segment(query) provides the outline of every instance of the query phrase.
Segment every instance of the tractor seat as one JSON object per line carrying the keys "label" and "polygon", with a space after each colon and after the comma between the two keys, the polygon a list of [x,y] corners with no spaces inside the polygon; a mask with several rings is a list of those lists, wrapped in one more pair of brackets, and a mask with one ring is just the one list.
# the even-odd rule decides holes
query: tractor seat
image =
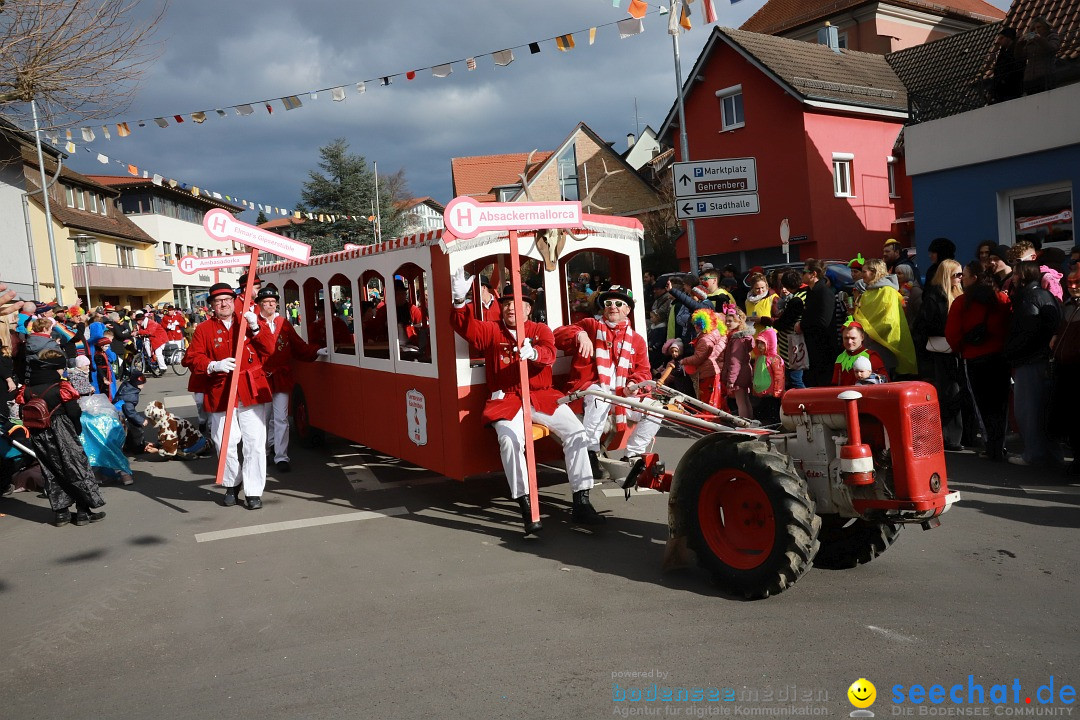
{"label": "tractor seat", "polygon": [[536,441],[544,438],[550,435],[551,431],[547,426],[539,423],[533,422],[532,425],[532,430],[533,440]]}

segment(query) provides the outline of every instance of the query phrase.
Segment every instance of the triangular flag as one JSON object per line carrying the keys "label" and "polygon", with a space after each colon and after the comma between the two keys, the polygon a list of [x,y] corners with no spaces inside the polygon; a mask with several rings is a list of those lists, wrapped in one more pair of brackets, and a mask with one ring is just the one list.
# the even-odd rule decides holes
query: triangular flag
{"label": "triangular flag", "polygon": [[692,28],[690,19],[691,11],[689,4],[689,2],[683,2],[682,7],[681,15],[679,23],[684,30],[691,30]]}
{"label": "triangular flag", "polygon": [[620,39],[642,33],[644,29],[643,21],[639,19],[629,18],[617,22],[617,26],[620,37]]}
{"label": "triangular flag", "polygon": [[593,27],[589,29],[589,45],[593,45],[595,41],[597,32],[597,27]]}
{"label": "triangular flag", "polygon": [[65,131],[65,134],[66,140],[71,141],[72,139],[72,133],[70,129],[69,129]]}
{"label": "triangular flag", "polygon": [[568,51],[576,46],[572,34],[566,34],[556,38],[556,44],[559,50],[564,51]]}
{"label": "triangular flag", "polygon": [[143,170],[141,174],[142,178],[146,179],[150,176],[149,175],[148,171],[144,170]]}
{"label": "triangular flag", "polygon": [[137,177],[139,173],[137,167],[129,164],[127,168],[128,173],[132,175]]}
{"label": "triangular flag", "polygon": [[206,119],[205,112],[200,111],[198,112],[192,113],[191,118],[195,123],[199,124],[203,123]]}
{"label": "triangular flag", "polygon": [[612,0],[612,4],[614,8],[619,8],[621,0]]}
{"label": "triangular flag", "polygon": [[196,186],[192,186],[191,191],[192,195],[198,196],[200,195],[200,191],[198,187]]}
{"label": "triangular flag", "polygon": [[312,100],[317,100],[318,95],[316,91],[312,91],[310,92],[309,93],[309,99]]}
{"label": "triangular flag", "polygon": [[407,80],[414,80],[416,76],[416,72],[414,71],[407,71],[406,76]]}
{"label": "triangular flag", "polygon": [[631,0],[628,10],[629,14],[634,18],[640,19],[644,17],[648,10],[648,4],[642,0]]}
{"label": "triangular flag", "polygon": [[470,57],[466,59],[466,65],[468,70],[471,71],[475,70],[477,66],[475,58]]}
{"label": "triangular flag", "polygon": [[359,82],[356,84],[356,88],[358,92],[358,93],[363,94],[366,92],[366,86],[364,82]]}
{"label": "triangular flag", "polygon": [[297,219],[301,219],[301,212],[299,211],[293,211],[293,218]]}
{"label": "triangular flag", "polygon": [[432,75],[437,78],[444,78],[448,76],[452,73],[452,64],[444,64],[432,68]]}
{"label": "triangular flag", "polygon": [[659,9],[659,15],[663,16],[669,14],[669,9],[666,5],[661,5]]}
{"label": "triangular flag", "polygon": [[[717,16],[711,0],[702,0],[704,17],[705,23],[715,23],[717,20]],[[739,0],[731,0],[733,4]]]}
{"label": "triangular flag", "polygon": [[97,160],[101,163],[104,164],[108,164],[109,160],[109,158],[108,157],[104,155],[99,153],[97,156]]}
{"label": "triangular flag", "polygon": [[535,42],[529,43],[530,54],[537,54],[541,52],[540,48],[539,43]]}
{"label": "triangular flag", "polygon": [[154,185],[161,186],[163,183],[163,176],[155,173],[153,176],[152,181]]}
{"label": "triangular flag", "polygon": [[382,86],[388,86],[392,83],[391,77],[393,76],[386,76],[382,78],[381,77],[381,82]]}
{"label": "triangular flag", "polygon": [[223,118],[227,117],[227,112],[223,109],[216,109],[215,111],[218,115],[218,116]]}
{"label": "triangular flag", "polygon": [[75,153],[77,149],[74,143],[69,140],[65,145],[65,150],[69,153]]}
{"label": "triangular flag", "polygon": [[168,123],[166,119],[162,117],[154,118],[154,121],[159,127],[164,128],[168,127]]}
{"label": "triangular flag", "polygon": [[116,125],[117,131],[117,135],[120,137],[128,137],[131,133],[128,123],[124,122]]}
{"label": "triangular flag", "polygon": [[235,108],[238,115],[242,116],[246,116],[252,114],[253,110],[252,106],[248,104],[237,106]]}
{"label": "triangular flag", "polygon": [[95,135],[92,129],[87,127],[82,127],[81,132],[82,138],[84,142],[91,142],[95,139]]}
{"label": "triangular flag", "polygon": [[174,121],[178,124],[180,124],[184,122],[184,120],[183,116],[179,115],[174,115]]}
{"label": "triangular flag", "polygon": [[290,110],[298,108],[302,106],[301,101],[298,96],[289,96],[281,99],[286,110]]}
{"label": "triangular flag", "polygon": [[331,92],[332,100],[335,102],[343,101],[346,97],[345,92],[343,87],[332,88]]}
{"label": "triangular flag", "polygon": [[170,179],[169,178],[168,183],[171,188],[173,188],[177,187],[178,183],[175,179]]}
{"label": "triangular flag", "polygon": [[217,192],[214,192],[212,193],[214,198],[220,200],[222,199],[222,195],[221,194]]}
{"label": "triangular flag", "polygon": [[104,126],[102,126],[102,130],[104,135],[106,139],[111,139],[110,131],[109,131],[108,127]]}
{"label": "triangular flag", "polygon": [[511,49],[506,49],[494,53],[493,57],[496,66],[506,66],[512,63],[515,58]]}
{"label": "triangular flag", "polygon": [[264,104],[266,109],[268,113],[272,115],[273,109],[269,102],[265,103]]}

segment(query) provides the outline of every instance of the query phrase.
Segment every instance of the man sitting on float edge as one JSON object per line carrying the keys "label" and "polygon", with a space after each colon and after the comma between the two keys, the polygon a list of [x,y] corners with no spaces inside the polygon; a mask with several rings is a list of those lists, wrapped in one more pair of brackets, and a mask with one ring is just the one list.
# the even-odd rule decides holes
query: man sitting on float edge
{"label": "man sitting on float edge", "polygon": [[[532,522],[524,451],[525,439],[516,338],[518,328],[522,327],[525,336],[521,348],[521,356],[528,360],[529,386],[533,420],[546,426],[562,442],[568,479],[573,493],[572,520],[585,524],[601,524],[605,520],[591,505],[588,495],[593,483],[587,451],[588,443],[583,426],[569,407],[557,404],[562,394],[553,388],[551,369],[556,353],[552,332],[546,325],[529,321],[518,322],[512,295],[499,298],[502,313],[500,322],[476,320],[467,308],[465,300],[470,288],[470,279],[460,267],[452,278],[454,309],[450,318],[455,331],[469,342],[472,347],[484,354],[486,381],[491,394],[484,408],[483,421],[493,426],[497,434],[501,458],[512,496],[519,503],[527,535],[542,529],[539,522]],[[524,297],[525,313],[531,312],[531,299]]]}

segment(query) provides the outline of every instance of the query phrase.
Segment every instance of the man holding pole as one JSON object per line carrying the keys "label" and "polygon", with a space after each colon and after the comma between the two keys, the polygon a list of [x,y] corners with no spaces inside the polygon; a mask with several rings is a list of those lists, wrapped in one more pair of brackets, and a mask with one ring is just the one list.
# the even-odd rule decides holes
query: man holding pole
{"label": "man holding pole", "polygon": [[[183,362],[193,373],[205,376],[208,384],[204,392],[204,409],[208,412],[212,439],[219,452],[226,454],[222,483],[225,488],[224,506],[237,505],[241,481],[248,509],[262,508],[261,496],[266,483],[266,411],[271,398],[271,392],[261,362],[273,352],[273,342],[270,332],[261,332],[257,316],[250,309],[238,317],[235,292],[225,282],[211,286],[208,299],[213,315],[197,327]],[[222,447],[229,401],[229,384],[233,374],[238,374],[237,404],[232,420],[227,448]],[[246,323],[246,338],[239,361],[235,357],[241,338],[241,319]],[[242,440],[246,451],[242,469],[239,463],[237,445]]]}
{"label": "man holding pole", "polygon": [[[567,474],[573,494],[572,516],[575,522],[592,525],[604,523],[604,517],[597,513],[589,501],[589,491],[593,485],[587,450],[588,444],[583,425],[569,407],[557,404],[562,395],[552,387],[551,367],[556,353],[552,332],[546,325],[525,320],[518,322],[513,295],[500,296],[501,318],[499,322],[478,320],[466,306],[465,298],[471,287],[471,280],[460,267],[451,280],[454,303],[451,322],[456,332],[468,341],[472,347],[484,354],[486,380],[491,394],[482,414],[484,422],[493,426],[497,434],[501,458],[513,498],[519,502],[526,534],[539,532],[542,523],[532,520],[525,452],[526,434],[532,430],[524,427],[519,365],[521,358],[528,362],[530,407],[533,420],[545,426],[562,441]],[[526,296],[523,300],[526,314],[531,311],[531,301]],[[519,357],[517,341],[519,328],[523,335]]]}

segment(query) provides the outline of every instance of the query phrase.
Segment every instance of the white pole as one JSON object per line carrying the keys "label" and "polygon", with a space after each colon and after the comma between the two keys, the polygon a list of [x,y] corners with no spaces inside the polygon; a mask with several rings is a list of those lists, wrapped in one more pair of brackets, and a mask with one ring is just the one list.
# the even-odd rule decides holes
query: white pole
{"label": "white pole", "polygon": [[[680,141],[681,161],[685,162],[690,160],[686,128],[684,105],[684,96],[679,45],[679,33],[672,34],[674,59],[677,85],[677,102],[680,131]],[[686,219],[690,266],[690,272],[696,273],[698,264],[695,228],[693,219]],[[672,0],[669,12],[674,13],[676,9],[674,0]]]}
{"label": "white pole", "polygon": [[47,234],[56,294],[56,300],[59,305],[63,306],[62,290],[56,250],[56,246],[52,224],[48,188],[46,176],[35,100],[30,100],[34,126],[35,141],[41,181],[41,187]]}

